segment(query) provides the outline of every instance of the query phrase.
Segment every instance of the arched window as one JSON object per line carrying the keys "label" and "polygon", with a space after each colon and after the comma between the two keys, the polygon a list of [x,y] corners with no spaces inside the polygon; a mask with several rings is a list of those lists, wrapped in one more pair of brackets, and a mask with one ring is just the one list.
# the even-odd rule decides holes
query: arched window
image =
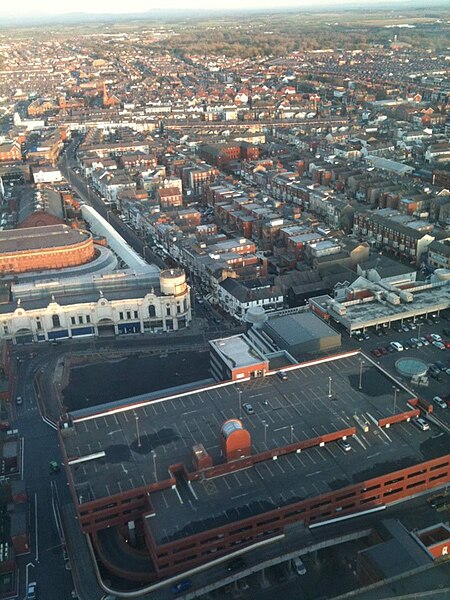
{"label": "arched window", "polygon": [[149,305],[149,309],[148,310],[150,319],[156,317],[156,310],[154,305]]}
{"label": "arched window", "polygon": [[53,326],[54,328],[58,328],[61,327],[60,320],[60,319],[59,315],[53,315],[52,318]]}

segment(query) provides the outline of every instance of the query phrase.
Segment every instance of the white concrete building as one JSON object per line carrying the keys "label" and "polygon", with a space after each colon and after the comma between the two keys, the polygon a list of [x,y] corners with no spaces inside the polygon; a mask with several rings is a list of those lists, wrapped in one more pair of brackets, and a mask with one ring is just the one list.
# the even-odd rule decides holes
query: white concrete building
{"label": "white concrete building", "polygon": [[75,279],[25,283],[13,287],[13,301],[0,306],[0,339],[10,340],[14,343],[26,343],[40,341],[51,341],[84,336],[107,336],[175,330],[187,327],[191,319],[190,290],[183,271],[178,269],[168,270],[158,273],[153,266],[146,272],[123,271],[105,275]]}

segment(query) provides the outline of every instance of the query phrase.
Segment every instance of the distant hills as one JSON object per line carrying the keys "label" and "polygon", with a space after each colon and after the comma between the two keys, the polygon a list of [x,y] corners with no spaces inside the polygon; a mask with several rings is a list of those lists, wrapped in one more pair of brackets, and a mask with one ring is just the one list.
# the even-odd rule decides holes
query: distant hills
{"label": "distant hills", "polygon": [[130,13],[96,13],[74,12],[59,14],[28,13],[27,15],[0,15],[0,29],[49,25],[69,25],[94,24],[100,22],[112,23],[132,21],[168,21],[172,22],[190,19],[194,20],[198,19],[215,18],[222,16],[230,17],[245,14],[253,14],[315,12],[323,12],[338,13],[348,10],[357,11],[378,10],[386,10],[389,6],[393,11],[425,9],[429,11],[436,9],[448,8],[448,0],[433,0],[429,3],[424,0],[343,0],[337,5],[330,0],[324,0],[311,6],[309,3],[304,7],[301,2],[296,6],[281,6],[274,8],[261,7],[257,8],[223,9],[225,8],[211,9],[152,9],[144,12]]}

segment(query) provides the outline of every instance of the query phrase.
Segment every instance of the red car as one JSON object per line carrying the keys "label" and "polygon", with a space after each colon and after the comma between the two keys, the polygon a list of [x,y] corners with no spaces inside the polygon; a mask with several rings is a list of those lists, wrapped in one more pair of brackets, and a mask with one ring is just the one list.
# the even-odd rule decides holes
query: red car
{"label": "red car", "polygon": [[372,350],[371,353],[373,356],[377,357],[377,358],[382,356],[380,349],[376,348]]}
{"label": "red car", "polygon": [[388,354],[388,352],[385,347],[380,347],[379,350],[381,354],[382,356],[383,354],[383,356]]}
{"label": "red car", "polygon": [[445,345],[446,349],[450,349],[450,340],[444,340],[441,342]]}

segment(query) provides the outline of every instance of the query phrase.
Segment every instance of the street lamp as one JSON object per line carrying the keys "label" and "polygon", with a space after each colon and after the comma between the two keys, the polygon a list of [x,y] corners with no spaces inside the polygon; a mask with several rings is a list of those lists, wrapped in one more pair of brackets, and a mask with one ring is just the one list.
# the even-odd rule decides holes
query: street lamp
{"label": "street lamp", "polygon": [[156,459],[157,455],[155,451],[156,450],[152,450],[153,466],[154,478],[156,482],[157,480],[157,476]]}
{"label": "street lamp", "polygon": [[362,381],[363,369],[364,361],[362,360],[360,360],[359,381],[359,390],[363,389],[362,388]]}
{"label": "street lamp", "polygon": [[138,447],[141,447],[141,443],[139,425],[139,416],[135,413],[134,413],[136,425],[136,436],[137,434]]}
{"label": "street lamp", "polygon": [[262,423],[264,427],[264,444],[267,449],[267,429],[269,425],[268,424],[265,420],[262,420]]}
{"label": "street lamp", "polygon": [[242,419],[242,405],[241,400],[242,390],[238,389],[239,408],[239,419]]}
{"label": "street lamp", "polygon": [[332,396],[332,379],[330,375],[328,378],[328,398],[331,398]]}
{"label": "street lamp", "polygon": [[292,445],[293,443],[293,437],[294,431],[294,427],[292,424],[290,427],[291,440],[290,441]]}
{"label": "street lamp", "polygon": [[393,402],[393,414],[395,414],[396,410],[397,394],[400,390],[395,386],[392,386],[393,391],[394,395]]}

